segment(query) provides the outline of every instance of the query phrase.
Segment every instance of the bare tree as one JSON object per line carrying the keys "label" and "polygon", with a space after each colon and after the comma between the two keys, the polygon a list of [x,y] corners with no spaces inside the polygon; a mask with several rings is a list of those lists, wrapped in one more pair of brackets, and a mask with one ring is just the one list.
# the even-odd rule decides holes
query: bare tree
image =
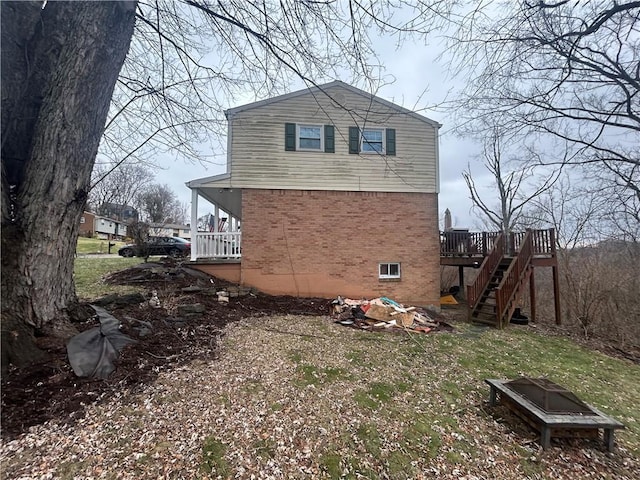
{"label": "bare tree", "polygon": [[133,241],[136,247],[135,252],[136,255],[144,258],[145,262],[147,262],[150,255],[150,251],[148,242],[150,234],[150,227],[148,223],[135,220],[129,223],[127,229],[127,234]]}
{"label": "bare tree", "polygon": [[557,249],[563,251],[568,251],[587,245],[596,243],[601,240],[598,225],[598,220],[606,208],[606,204],[601,196],[594,194],[589,185],[589,181],[573,181],[569,175],[562,175],[554,185],[541,195],[532,200],[525,221],[532,224],[537,223],[543,223],[553,226],[556,232],[555,236]]}
{"label": "bare tree", "polygon": [[184,225],[188,224],[190,221],[190,204],[187,202],[180,202],[178,201],[175,206],[171,213],[170,217],[173,223]]}
{"label": "bare tree", "polygon": [[[517,224],[521,224],[525,207],[543,193],[553,186],[559,177],[559,171],[547,176],[537,186],[526,182],[533,177],[533,166],[523,166],[523,160],[517,161],[513,159],[509,162],[504,158],[503,145],[503,134],[495,127],[492,133],[483,146],[483,164],[493,180],[497,195],[492,198],[497,198],[497,205],[483,198],[476,185],[470,168],[463,172],[463,176],[467,185],[473,206],[481,212],[492,226],[506,235],[512,231]],[[511,170],[507,167],[509,163],[514,166]]]}
{"label": "bare tree", "polygon": [[139,206],[144,220],[150,223],[157,223],[159,224],[172,223],[176,221],[175,216],[176,212],[180,210],[181,206],[174,193],[168,185],[154,184],[144,190],[138,197],[137,202]]}
{"label": "bare tree", "polygon": [[608,213],[611,203],[609,198],[592,188],[588,180],[573,185],[568,177],[564,177],[532,202],[533,207],[529,213],[555,227],[564,315],[569,328],[574,327],[586,337],[597,335],[602,338],[613,341],[621,347],[630,344],[637,344],[640,340],[639,312],[636,292],[640,286],[636,270],[640,255],[640,248],[635,241],[612,240],[604,229],[609,224]]}
{"label": "bare tree", "polygon": [[602,166],[593,169],[591,165],[587,166],[587,172],[594,181],[595,187],[593,193],[599,197],[602,203],[606,206],[601,213],[600,218],[601,233],[607,238],[615,238],[640,243],[640,182],[636,181],[640,178],[640,165],[613,165],[606,161]]}
{"label": "bare tree", "polygon": [[150,184],[154,177],[150,169],[142,165],[134,165],[127,163],[114,167],[110,166],[98,165],[94,169],[92,175],[92,185],[89,197],[89,201],[100,213],[100,207],[105,204],[115,204],[123,206],[130,205],[132,207],[139,192],[143,190]]}
{"label": "bare tree", "polygon": [[491,132],[486,126],[498,122],[502,130],[520,133],[523,142],[539,142],[546,137],[561,139],[565,150],[558,156],[550,155],[539,159],[541,163],[549,165],[591,165],[596,174],[612,180],[603,186],[614,187],[620,200],[619,213],[630,215],[628,219],[617,218],[621,225],[633,220],[638,208],[625,209],[625,201],[632,196],[637,207],[637,195],[640,182],[640,155],[637,146],[640,142],[640,104],[638,100],[640,80],[636,71],[640,54],[640,1],[615,2],[603,1],[569,2],[522,1],[499,5],[492,1],[466,18],[451,40],[452,51],[457,59],[452,71],[468,80],[457,105],[461,131],[485,136]]}

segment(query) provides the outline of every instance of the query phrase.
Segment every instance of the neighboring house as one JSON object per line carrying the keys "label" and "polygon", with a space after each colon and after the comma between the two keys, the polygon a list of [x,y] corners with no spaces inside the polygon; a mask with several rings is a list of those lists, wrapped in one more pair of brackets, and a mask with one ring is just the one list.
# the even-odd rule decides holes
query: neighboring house
{"label": "neighboring house", "polygon": [[105,202],[98,207],[98,213],[103,216],[118,220],[124,223],[127,223],[131,221],[138,221],[138,211],[134,207],[127,205]]}
{"label": "neighboring house", "polygon": [[[257,288],[267,293],[331,298],[339,295],[357,298],[383,296],[408,304],[439,306],[438,153],[438,123],[408,110],[339,81],[228,110],[228,158],[226,174],[194,180],[186,184],[192,191],[192,259],[195,267],[226,279]],[[201,197],[212,203],[216,221],[224,211],[228,219],[226,232],[197,232],[198,201]]]}
{"label": "neighboring house", "polygon": [[156,236],[179,237],[187,240],[191,240],[191,229],[190,225],[174,224],[152,223],[149,226],[151,235]]}
{"label": "neighboring house", "polygon": [[93,237],[94,236],[101,239],[124,239],[127,234],[127,227],[126,223],[107,217],[97,215],[90,212],[83,212],[80,221],[80,225],[79,229],[80,235]]}

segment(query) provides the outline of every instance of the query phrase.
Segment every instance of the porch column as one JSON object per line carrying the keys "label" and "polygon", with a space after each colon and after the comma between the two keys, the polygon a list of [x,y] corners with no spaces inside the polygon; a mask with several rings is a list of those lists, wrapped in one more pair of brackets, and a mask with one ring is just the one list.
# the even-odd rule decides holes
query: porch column
{"label": "porch column", "polygon": [[191,234],[191,261],[195,261],[197,258],[197,254],[196,250],[197,246],[197,226],[198,204],[198,193],[197,189],[192,189],[191,212],[191,222],[190,226]]}
{"label": "porch column", "polygon": [[217,204],[215,204],[214,207],[214,233],[217,233],[219,230],[219,208]]}

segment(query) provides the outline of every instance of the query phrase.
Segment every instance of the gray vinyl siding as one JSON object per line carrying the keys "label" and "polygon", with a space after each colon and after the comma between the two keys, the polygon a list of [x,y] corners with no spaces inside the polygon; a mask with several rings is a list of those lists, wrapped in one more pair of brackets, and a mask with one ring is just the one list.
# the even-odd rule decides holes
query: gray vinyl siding
{"label": "gray vinyl siding", "polygon": [[[231,141],[230,170],[230,187],[239,188],[408,192],[437,193],[437,129],[433,124],[378,103],[370,104],[368,99],[340,87],[334,87],[328,91],[343,107],[338,106],[325,96],[307,94],[234,113],[229,119]],[[285,151],[285,123],[335,126],[335,153],[300,151]],[[351,126],[396,129],[396,156],[386,156],[375,154],[349,154],[349,130]]]}

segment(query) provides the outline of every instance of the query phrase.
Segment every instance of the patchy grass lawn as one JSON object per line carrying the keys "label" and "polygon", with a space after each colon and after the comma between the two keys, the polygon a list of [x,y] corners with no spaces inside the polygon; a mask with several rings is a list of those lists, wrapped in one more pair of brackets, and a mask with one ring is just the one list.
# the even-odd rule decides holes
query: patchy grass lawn
{"label": "patchy grass lawn", "polygon": [[116,255],[114,258],[98,258],[84,257],[75,259],[74,278],[78,297],[82,300],[92,300],[108,294],[117,293],[124,294],[141,290],[131,286],[109,285],[103,282],[103,277],[110,273],[122,270],[136,264],[141,263],[143,259],[134,257],[132,258],[123,258]]}
{"label": "patchy grass lawn", "polygon": [[[78,240],[76,250],[76,254],[107,254],[109,241],[93,238],[79,237]],[[119,241],[111,241],[111,243],[115,244],[111,249],[111,254],[117,256],[118,249],[126,243]]]}
{"label": "patchy grass lawn", "polygon": [[[283,316],[250,319],[228,326],[218,358],[203,359],[159,375],[156,383],[141,390],[123,389],[121,397],[93,405],[75,425],[54,422],[34,428],[20,439],[3,445],[3,470],[13,478],[24,476],[66,478],[243,478],[411,479],[415,478],[520,479],[640,479],[640,366],[579,347],[567,339],[543,337],[530,327],[514,327],[501,331],[459,323],[454,334],[369,333],[339,326],[322,317]],[[519,375],[545,376],[572,389],[578,396],[625,423],[628,429],[616,432],[616,452],[607,454],[599,440],[554,440],[549,451],[539,449],[537,435],[502,407],[488,408],[486,378],[511,378]]]}

